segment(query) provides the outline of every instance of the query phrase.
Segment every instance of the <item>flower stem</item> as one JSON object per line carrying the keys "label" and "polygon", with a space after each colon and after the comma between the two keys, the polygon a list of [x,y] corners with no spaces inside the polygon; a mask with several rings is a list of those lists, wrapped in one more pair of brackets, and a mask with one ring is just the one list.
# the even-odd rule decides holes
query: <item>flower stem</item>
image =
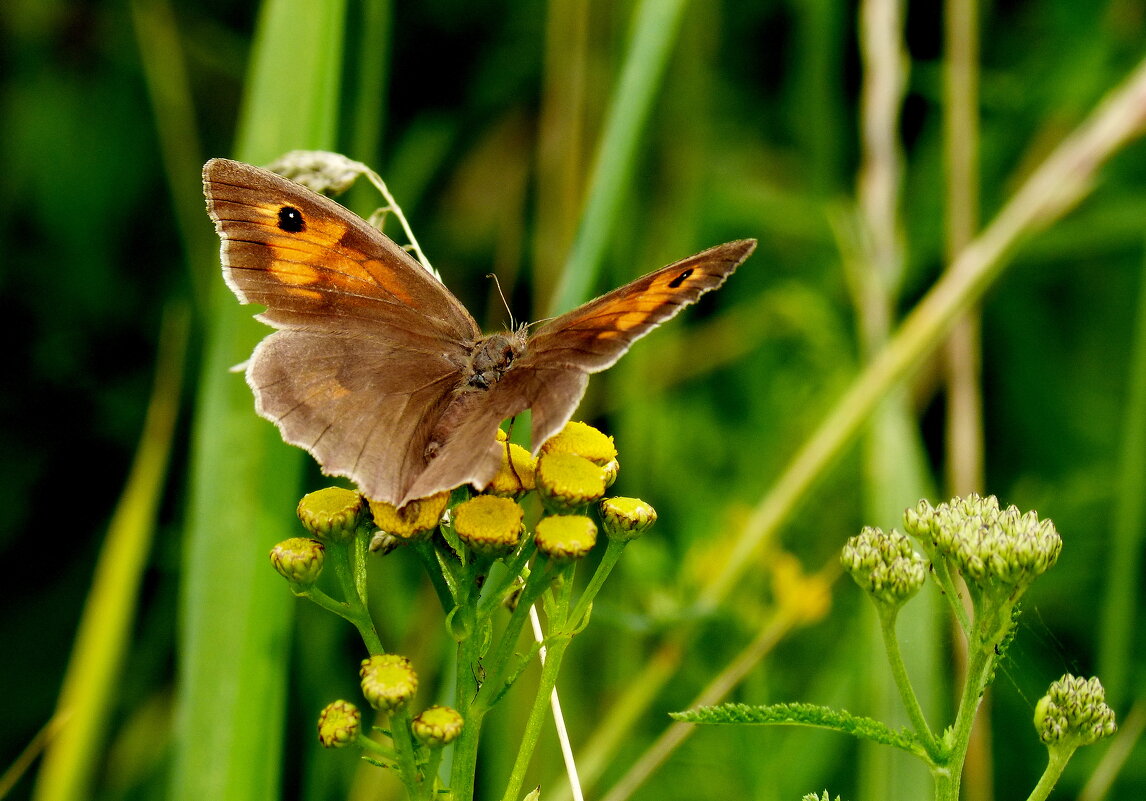
{"label": "flower stem", "polygon": [[1047,766],[1039,781],[1028,797],[1027,801],[1045,801],[1056,784],[1073,754],[1075,747],[1064,748],[1060,747],[1050,747]]}
{"label": "flower stem", "polygon": [[900,693],[901,699],[918,736],[926,751],[929,759],[933,763],[941,758],[941,748],[926,719],[910,680],[895,631],[895,624],[899,608],[883,604],[877,604],[883,640],[895,683]]}

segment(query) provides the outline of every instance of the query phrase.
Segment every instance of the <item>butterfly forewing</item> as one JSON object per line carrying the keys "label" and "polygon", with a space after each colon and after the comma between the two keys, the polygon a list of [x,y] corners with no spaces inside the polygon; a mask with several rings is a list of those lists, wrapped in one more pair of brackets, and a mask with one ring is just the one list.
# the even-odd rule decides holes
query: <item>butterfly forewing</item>
{"label": "butterfly forewing", "polygon": [[410,338],[428,348],[474,341],[481,331],[463,306],[434,277],[391,240],[340,205],[275,174],[237,162],[213,158],[204,168],[204,185],[210,213],[221,236],[224,277],[241,300],[267,306],[259,318],[277,328],[339,329],[364,323],[374,328],[393,329],[395,337]]}
{"label": "butterfly forewing", "polygon": [[541,326],[530,340],[522,365],[567,365],[592,373],[607,369],[619,359],[634,342],[693,303],[703,294],[721,286],[729,275],[753,252],[755,240],[739,240],[714,247],[650,273],[581,306]]}

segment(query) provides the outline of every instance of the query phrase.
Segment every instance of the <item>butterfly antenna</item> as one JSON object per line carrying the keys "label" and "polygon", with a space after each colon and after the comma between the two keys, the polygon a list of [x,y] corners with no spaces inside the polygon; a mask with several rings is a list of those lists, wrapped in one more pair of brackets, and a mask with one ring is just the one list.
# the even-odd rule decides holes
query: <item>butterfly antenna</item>
{"label": "butterfly antenna", "polygon": [[525,490],[524,482],[518,473],[514,464],[510,447],[512,431],[516,416],[510,418],[508,429],[506,433],[505,446],[505,452],[508,468],[516,481],[520,489]]}
{"label": "butterfly antenna", "polygon": [[491,278],[494,282],[497,290],[510,321],[510,330],[515,330],[517,326],[515,318],[503,292],[497,275],[493,273],[489,273],[486,277]]}

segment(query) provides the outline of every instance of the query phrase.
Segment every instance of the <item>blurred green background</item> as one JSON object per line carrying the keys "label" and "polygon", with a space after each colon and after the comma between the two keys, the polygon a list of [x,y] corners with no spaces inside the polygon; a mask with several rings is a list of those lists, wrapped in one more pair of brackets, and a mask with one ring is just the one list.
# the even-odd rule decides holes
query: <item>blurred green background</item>
{"label": "blurred green background", "polygon": [[[1,759],[12,798],[389,798],[400,790],[393,777],[313,745],[313,716],[329,699],[354,696],[360,648],[350,630],[295,602],[264,560],[270,543],[298,533],[294,500],[324,483],[316,468],[257,417],[242,378],[227,372],[265,332],[221,285],[214,232],[202,206],[199,168],[212,155],[266,162],[289,148],[326,147],[367,162],[386,178],[443,279],[490,331],[507,322],[487,273],[496,272],[518,319],[535,319],[714,243],[755,236],[761,245],[725,288],[637,346],[616,368],[592,381],[580,415],[616,436],[623,471],[615,491],[648,499],[661,513],[657,528],[630,549],[568,657],[560,689],[592,797],[604,797],[706,683],[784,614],[775,567],[794,553],[807,570],[834,579],[837,548],[864,523],[892,527],[905,506],[974,488],[1054,519],[1065,541],[1059,566],[1035,585],[988,712],[987,757],[973,764],[966,798],[1024,798],[1046,759],[1029,722],[1035,701],[1062,672],[1101,676],[1130,743],[1125,761],[1104,763],[1121,798],[1146,792],[1141,723],[1145,687],[1141,626],[1146,440],[1146,304],[1143,286],[1146,153],[1133,120],[1077,206],[1023,227],[984,285],[980,335],[963,341],[982,371],[948,372],[942,350],[930,350],[857,438],[846,436],[780,501],[776,483],[858,374],[959,251],[1146,54],[1146,7],[1135,0],[985,3],[914,4],[901,23],[880,21],[881,2],[625,0],[197,3],[9,0],[0,6],[0,295],[7,356],[3,394],[0,545],[10,570],[0,617]],[[919,768],[829,733],[709,727],[695,732],[644,779],[632,798],[790,798],[826,788],[845,797],[919,798]],[[850,581],[834,583],[830,615],[805,627],[787,626],[727,698],[753,703],[805,700],[890,719],[896,713],[866,608]],[[434,703],[449,658],[440,613],[412,561],[397,553],[378,566],[379,617],[387,644],[411,656],[423,677],[422,702]],[[935,727],[952,708],[952,636],[932,597],[902,626]],[[527,700],[521,698],[491,720],[478,795],[499,793]],[[72,690],[95,707],[49,729],[84,609],[98,666],[81,669]],[[56,785],[37,775],[44,731],[80,731]],[[1077,756],[1055,797],[1079,798],[1107,747]],[[534,765],[545,798],[568,797],[552,740]],[[970,417],[948,422],[956,395],[982,407],[982,438]],[[956,53],[967,54],[969,84],[945,84]],[[103,596],[91,592],[99,555],[112,553]],[[365,214],[380,203],[357,189],[345,202]],[[973,110],[971,127],[950,123],[957,108]],[[960,175],[970,194],[951,199]]]}

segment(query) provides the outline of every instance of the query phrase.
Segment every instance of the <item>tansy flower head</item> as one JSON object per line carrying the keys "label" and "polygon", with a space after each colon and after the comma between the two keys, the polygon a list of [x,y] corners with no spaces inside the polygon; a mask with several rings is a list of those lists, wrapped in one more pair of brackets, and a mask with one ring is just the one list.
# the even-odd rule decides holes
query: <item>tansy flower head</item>
{"label": "tansy flower head", "polygon": [[365,506],[363,498],[358,492],[338,487],[330,487],[305,495],[300,501],[297,507],[297,514],[304,527],[314,536],[320,539],[331,541],[339,541],[351,539],[356,535]]}
{"label": "tansy flower head", "polygon": [[449,707],[436,705],[430,707],[414,717],[411,723],[411,728],[415,737],[424,744],[432,748],[439,748],[455,740],[461,733],[464,723],[462,716],[455,710]]}
{"label": "tansy flower head", "polygon": [[322,542],[314,539],[300,537],[286,540],[277,544],[270,552],[270,558],[276,571],[290,582],[302,585],[311,585],[317,580],[323,568],[325,547]]}
{"label": "tansy flower head", "polygon": [[908,538],[896,531],[885,534],[880,528],[864,527],[860,534],[849,539],[843,549],[840,561],[859,586],[879,603],[894,607],[900,606],[918,591],[926,578],[927,568],[926,560],[914,551]]}
{"label": "tansy flower head", "polygon": [[[501,465],[485,491],[491,494],[504,497],[517,498],[535,488],[535,478],[536,460],[525,448],[511,443],[507,446],[502,440],[501,449]],[[512,458],[512,467],[509,465]]]}
{"label": "tansy flower head", "polygon": [[596,543],[597,529],[596,525],[590,518],[580,515],[554,515],[543,518],[537,525],[535,531],[535,542],[540,552],[553,559],[567,561],[581,558],[591,550]]}
{"label": "tansy flower head", "polygon": [[361,714],[358,708],[353,704],[344,700],[337,700],[324,707],[319,716],[318,725],[318,735],[319,741],[325,748],[337,748],[342,747],[356,740],[360,732]]}
{"label": "tansy flower head", "polygon": [[572,453],[583,457],[603,467],[616,459],[617,451],[612,437],[604,434],[595,428],[585,423],[577,421],[569,421],[561,430],[542,445],[541,454]]}
{"label": "tansy flower head", "polygon": [[453,513],[454,530],[460,539],[477,552],[493,555],[500,555],[513,549],[519,542],[523,529],[523,509],[511,499],[488,495],[479,495],[456,506]]}
{"label": "tansy flower head", "polygon": [[567,512],[579,509],[603,496],[606,488],[604,470],[593,462],[581,456],[568,452],[545,453],[539,458],[536,476],[538,490],[546,507],[557,512]]}
{"label": "tansy flower head", "polygon": [[611,539],[625,541],[637,538],[657,521],[657,513],[653,507],[640,499],[621,497],[603,499],[599,505],[599,510],[606,535]]}
{"label": "tansy flower head", "polygon": [[1034,724],[1042,741],[1049,746],[1063,746],[1074,747],[1091,744],[1114,734],[1116,728],[1114,711],[1105,703],[1104,689],[1096,676],[1088,679],[1066,674],[1052,683],[1047,694],[1037,703],[1034,718]]}
{"label": "tansy flower head", "polygon": [[384,532],[402,540],[410,541],[417,540],[429,535],[438,525],[449,501],[450,491],[444,491],[434,495],[410,502],[400,509],[386,502],[370,500],[369,505],[375,525]]}
{"label": "tansy flower head", "polygon": [[373,655],[362,662],[360,672],[362,692],[373,708],[380,711],[390,711],[406,703],[414,696],[418,686],[417,677],[408,658],[393,654]]}

